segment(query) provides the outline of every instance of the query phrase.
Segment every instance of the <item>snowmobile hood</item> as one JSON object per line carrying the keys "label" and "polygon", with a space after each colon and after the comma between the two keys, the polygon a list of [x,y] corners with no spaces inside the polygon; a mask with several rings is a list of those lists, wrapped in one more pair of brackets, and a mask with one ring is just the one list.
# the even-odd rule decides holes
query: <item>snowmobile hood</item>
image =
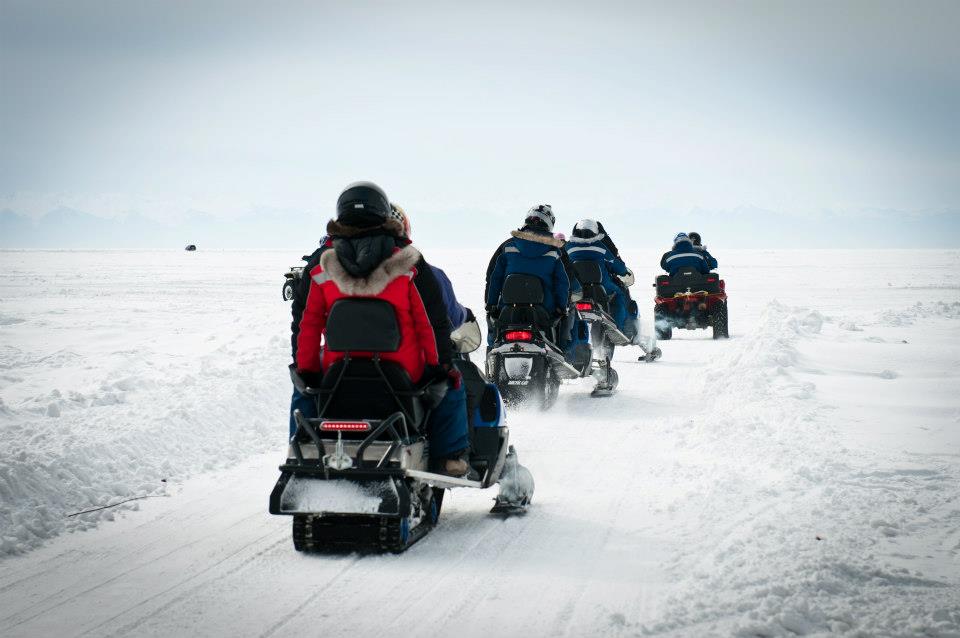
{"label": "snowmobile hood", "polygon": [[544,256],[552,250],[563,247],[564,242],[556,238],[551,234],[543,234],[532,231],[522,231],[512,231],[511,234],[514,238],[513,245],[521,255],[526,258],[535,258]]}

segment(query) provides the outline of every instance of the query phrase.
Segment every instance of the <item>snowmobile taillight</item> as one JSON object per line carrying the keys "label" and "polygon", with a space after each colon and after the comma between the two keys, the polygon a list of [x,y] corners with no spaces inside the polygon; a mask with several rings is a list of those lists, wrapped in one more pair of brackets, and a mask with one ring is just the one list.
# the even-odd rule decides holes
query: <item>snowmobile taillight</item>
{"label": "snowmobile taillight", "polygon": [[588,311],[593,309],[593,304],[590,302],[576,302],[576,309],[580,311]]}
{"label": "snowmobile taillight", "polygon": [[522,330],[518,331],[510,331],[506,332],[504,336],[506,341],[528,341],[532,340],[533,336],[532,331],[525,331]]}
{"label": "snowmobile taillight", "polygon": [[709,277],[709,275],[706,279],[706,282],[710,283],[714,283],[717,281],[717,277]]}
{"label": "snowmobile taillight", "polygon": [[370,429],[370,424],[366,422],[334,421],[324,421],[321,426],[321,431],[365,431]]}

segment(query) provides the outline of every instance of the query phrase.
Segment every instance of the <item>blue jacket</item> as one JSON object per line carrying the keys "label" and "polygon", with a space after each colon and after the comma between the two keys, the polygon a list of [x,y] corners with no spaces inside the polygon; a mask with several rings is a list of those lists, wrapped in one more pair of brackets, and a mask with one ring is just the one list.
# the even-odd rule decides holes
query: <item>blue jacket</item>
{"label": "blue jacket", "polygon": [[595,261],[600,262],[604,288],[611,293],[621,290],[612,279],[611,273],[622,276],[627,274],[628,270],[624,262],[610,250],[605,239],[605,234],[601,233],[594,237],[590,238],[571,237],[566,243],[565,250],[571,262],[584,261]]}
{"label": "blue jacket", "polygon": [[444,306],[451,324],[451,329],[455,330],[461,326],[466,321],[467,313],[466,308],[459,303],[455,295],[452,284],[443,270],[431,264],[428,264],[433,272],[436,279],[439,285]]}
{"label": "blue jacket", "polygon": [[704,251],[697,250],[689,240],[684,240],[676,243],[671,251],[664,254],[661,260],[661,267],[672,276],[683,267],[695,267],[699,272],[706,274],[710,269],[710,265],[704,255]]}
{"label": "blue jacket", "polygon": [[505,279],[509,274],[520,273],[537,276],[544,284],[544,307],[550,314],[559,309],[566,309],[569,297],[570,283],[565,270],[562,257],[563,241],[554,238],[551,234],[531,231],[511,231],[512,238],[506,242],[490,277],[486,301],[487,305],[500,305],[500,297]]}

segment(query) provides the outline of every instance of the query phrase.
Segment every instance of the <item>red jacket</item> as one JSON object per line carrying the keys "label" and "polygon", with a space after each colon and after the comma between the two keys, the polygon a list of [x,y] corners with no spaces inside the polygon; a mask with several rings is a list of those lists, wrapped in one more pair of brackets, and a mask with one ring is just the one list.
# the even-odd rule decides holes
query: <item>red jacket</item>
{"label": "red jacket", "polygon": [[[317,266],[310,272],[311,282],[306,305],[300,325],[297,348],[297,367],[302,371],[314,372],[325,371],[344,356],[343,352],[327,351],[322,340],[329,311],[335,301],[347,297],[371,297],[386,300],[395,308],[401,338],[398,351],[381,354],[382,360],[396,362],[404,368],[414,382],[419,381],[423,375],[425,365],[449,364],[450,352],[440,352],[437,342],[449,341],[449,322],[446,323],[446,335],[437,335],[417,283],[425,278],[439,292],[436,282],[417,249],[410,245],[396,251],[362,279],[350,275],[340,262],[334,250],[324,251]],[[431,304],[436,303],[431,292]],[[445,321],[445,313],[441,307],[442,317]]]}

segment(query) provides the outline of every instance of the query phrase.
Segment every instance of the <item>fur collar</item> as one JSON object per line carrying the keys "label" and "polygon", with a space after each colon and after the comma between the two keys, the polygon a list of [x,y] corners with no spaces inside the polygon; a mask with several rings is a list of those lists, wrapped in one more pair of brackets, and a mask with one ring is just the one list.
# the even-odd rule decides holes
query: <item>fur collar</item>
{"label": "fur collar", "polygon": [[527,231],[519,230],[515,230],[510,233],[515,238],[551,246],[557,248],[562,248],[564,245],[564,241],[554,237],[551,235],[544,235]]}
{"label": "fur collar", "polygon": [[377,296],[386,288],[389,283],[398,277],[411,272],[421,258],[421,254],[413,245],[409,245],[397,251],[385,260],[366,277],[361,279],[351,276],[340,263],[335,251],[329,250],[323,253],[320,260],[320,267],[346,296]]}
{"label": "fur collar", "polygon": [[389,234],[398,237],[402,237],[404,232],[402,223],[393,219],[388,219],[386,222],[379,226],[364,228],[350,226],[342,224],[335,219],[331,219],[328,223],[327,228],[327,234],[332,237],[345,238],[350,238],[381,231],[385,231]]}
{"label": "fur collar", "polygon": [[605,237],[605,233],[600,233],[592,237],[588,238],[584,238],[572,236],[566,240],[570,243],[581,244],[587,244],[602,241]]}

